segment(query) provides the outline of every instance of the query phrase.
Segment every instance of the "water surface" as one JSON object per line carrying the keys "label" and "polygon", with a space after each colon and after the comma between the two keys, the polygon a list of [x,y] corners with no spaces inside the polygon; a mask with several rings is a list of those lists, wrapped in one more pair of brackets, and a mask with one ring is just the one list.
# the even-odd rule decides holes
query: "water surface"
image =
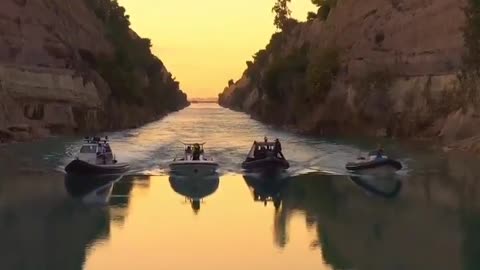
{"label": "water surface", "polygon": [[[103,179],[102,185],[78,186],[79,181],[95,181],[99,179],[67,179],[62,171],[81,144],[81,138],[53,138],[46,141],[0,146],[0,269],[199,269],[454,269],[480,269],[480,237],[476,235],[480,229],[478,159],[464,154],[445,154],[426,144],[385,140],[386,150],[405,164],[407,168],[394,178],[360,178],[349,175],[344,169],[345,163],[375,145],[375,141],[357,138],[314,138],[274,129],[251,119],[246,115],[211,105],[195,105],[141,128],[109,134],[118,159],[132,163],[132,172],[120,179]],[[240,165],[254,139],[261,139],[265,136],[282,139],[285,154],[293,165],[288,174],[274,177],[242,173]],[[220,175],[201,179],[190,179],[168,175],[167,165],[182,149],[181,141],[206,140],[207,151],[221,163]]]}

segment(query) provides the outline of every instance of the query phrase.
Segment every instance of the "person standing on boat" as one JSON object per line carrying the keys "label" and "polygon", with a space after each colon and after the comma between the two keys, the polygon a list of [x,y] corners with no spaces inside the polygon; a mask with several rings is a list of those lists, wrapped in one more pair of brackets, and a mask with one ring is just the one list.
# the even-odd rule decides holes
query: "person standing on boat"
{"label": "person standing on boat", "polygon": [[192,151],[191,146],[188,146],[185,152],[186,152],[187,161],[188,160],[190,160],[192,155]]}
{"label": "person standing on boat", "polygon": [[285,158],[282,152],[282,146],[278,138],[275,141],[274,151],[276,156],[281,155],[279,156],[283,159],[285,159]]}
{"label": "person standing on boat", "polygon": [[375,156],[375,159],[378,159],[383,158],[384,154],[384,150],[382,145],[380,144],[378,144],[376,150],[372,152],[369,153],[369,155],[370,157]]}
{"label": "person standing on boat", "polygon": [[199,160],[200,158],[200,146],[197,144],[194,145],[193,154],[193,160]]}
{"label": "person standing on boat", "polygon": [[377,158],[383,158],[384,154],[384,150],[382,145],[380,143],[377,148]]}
{"label": "person standing on boat", "polygon": [[254,141],[254,144],[253,148],[254,146],[253,154],[253,158],[255,159],[259,158],[259,155],[260,149],[256,141]]}

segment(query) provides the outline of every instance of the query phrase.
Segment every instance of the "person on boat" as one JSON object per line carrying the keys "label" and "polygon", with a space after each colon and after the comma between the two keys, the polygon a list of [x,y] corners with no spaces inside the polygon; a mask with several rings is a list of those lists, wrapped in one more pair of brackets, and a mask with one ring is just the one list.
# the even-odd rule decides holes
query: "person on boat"
{"label": "person on boat", "polygon": [[282,146],[278,138],[275,141],[274,150],[275,156],[279,156],[283,159],[285,159],[285,158],[282,152]]}
{"label": "person on boat", "polygon": [[189,160],[191,158],[192,154],[192,150],[191,146],[188,146],[185,151],[186,155],[186,159]]}
{"label": "person on boat", "polygon": [[268,143],[268,139],[265,135],[264,140],[265,141],[263,142]]}
{"label": "person on boat", "polygon": [[378,143],[376,151],[370,152],[369,156],[375,156],[375,159],[378,159],[383,158],[383,157],[385,153],[382,145]]}
{"label": "person on boat", "polygon": [[197,144],[194,145],[193,154],[193,160],[199,160],[200,158],[200,146]]}
{"label": "person on boat", "polygon": [[258,159],[259,158],[260,150],[260,149],[256,141],[254,141],[254,147],[253,145],[254,149],[253,156],[254,159]]}
{"label": "person on boat", "polygon": [[267,148],[264,146],[262,146],[259,152],[259,158],[262,159],[266,158],[267,156]]}

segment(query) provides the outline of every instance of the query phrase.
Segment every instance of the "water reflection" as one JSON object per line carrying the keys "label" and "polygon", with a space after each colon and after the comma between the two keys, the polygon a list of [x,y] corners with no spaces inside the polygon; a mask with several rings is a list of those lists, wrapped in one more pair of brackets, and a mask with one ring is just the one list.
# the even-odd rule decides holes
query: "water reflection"
{"label": "water reflection", "polygon": [[288,177],[284,175],[273,174],[246,174],[243,176],[246,183],[251,191],[253,198],[255,202],[263,202],[264,205],[267,206],[268,202],[272,202],[275,208],[275,209],[279,209],[281,205],[283,194],[282,194],[288,184]]}
{"label": "water reflection", "polygon": [[[474,174],[465,174],[454,182],[438,181],[418,174],[399,184],[395,179],[363,179],[326,175],[311,174],[294,177],[276,177],[261,175],[223,175],[221,188],[218,176],[212,178],[158,177],[128,176],[121,180],[104,178],[88,182],[83,179],[66,177],[62,174],[0,180],[0,269],[87,269],[132,269],[142,262],[141,269],[157,269],[162,266],[171,269],[225,269],[235,263],[239,269],[260,266],[266,269],[287,270],[296,265],[300,269],[479,269],[480,239],[480,211],[472,184]],[[114,183],[108,206],[85,203],[82,198],[98,191]],[[198,212],[199,206],[203,206],[201,215],[193,215],[189,207],[178,202],[178,193]],[[222,252],[212,265],[211,254]],[[372,187],[383,194],[377,196],[371,191]],[[208,206],[200,204],[208,196]],[[386,200],[384,194],[394,194]],[[456,173],[461,174],[461,167],[457,167]],[[93,184],[77,186],[80,182]],[[158,250],[162,250],[163,256],[158,256]]]}
{"label": "water reflection", "polygon": [[393,198],[397,197],[400,193],[403,185],[401,181],[397,179],[393,176],[385,177],[359,176],[350,176],[350,180],[364,190],[370,194],[386,198]]}
{"label": "water reflection", "polygon": [[121,180],[122,176],[116,175],[109,175],[87,176],[67,174],[65,177],[65,186],[68,193],[74,198],[81,199],[84,203],[91,204],[106,204],[109,202],[115,183]]}
{"label": "water reflection", "polygon": [[200,210],[203,199],[211,195],[216,192],[219,186],[219,175],[215,174],[207,176],[200,177],[196,176],[186,176],[174,174],[171,174],[169,180],[171,188],[177,193],[185,197],[185,201],[190,203],[193,211],[196,215]]}
{"label": "water reflection", "polygon": [[39,175],[35,178],[17,179],[2,179],[0,186],[3,191],[0,197],[0,261],[0,269],[83,269],[87,254],[91,247],[109,238],[110,232],[110,219],[108,209],[96,207],[92,208],[75,202],[65,193],[61,175]]}

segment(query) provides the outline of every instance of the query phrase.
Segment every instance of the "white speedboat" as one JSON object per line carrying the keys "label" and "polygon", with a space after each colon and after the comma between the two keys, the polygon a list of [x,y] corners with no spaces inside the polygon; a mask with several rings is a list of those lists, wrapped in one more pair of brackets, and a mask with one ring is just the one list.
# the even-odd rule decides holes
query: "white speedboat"
{"label": "white speedboat", "polygon": [[181,175],[200,176],[214,174],[218,168],[218,163],[212,159],[205,156],[204,145],[206,143],[184,143],[184,150],[183,157],[179,158],[175,158],[173,162],[171,162],[169,166],[172,173],[181,174]]}

